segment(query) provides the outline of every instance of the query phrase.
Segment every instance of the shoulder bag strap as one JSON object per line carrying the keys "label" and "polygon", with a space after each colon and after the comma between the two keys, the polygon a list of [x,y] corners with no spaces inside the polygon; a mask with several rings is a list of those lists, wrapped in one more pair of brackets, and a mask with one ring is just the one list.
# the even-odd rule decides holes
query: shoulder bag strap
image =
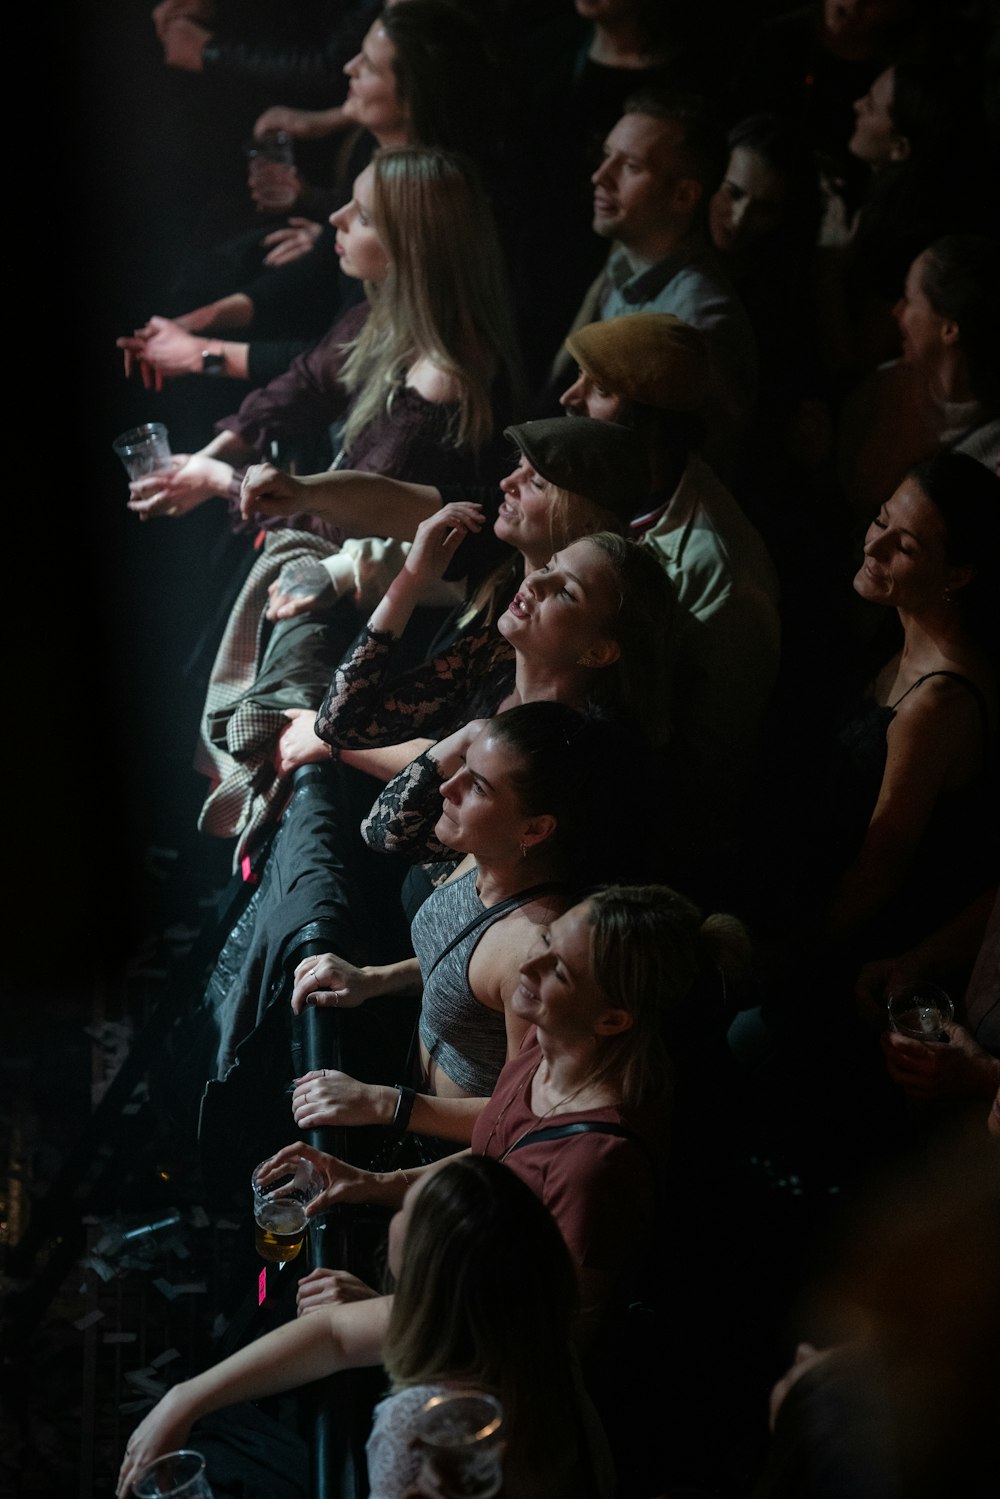
{"label": "shoulder bag strap", "polygon": [[519,892],[492,906],[485,908],[470,920],[460,931],[437,955],[424,978],[424,983],[440,962],[474,930],[491,918],[496,918],[510,910],[527,903],[531,899],[539,895],[563,888],[558,882],[549,882],[536,885]]}
{"label": "shoulder bag strap", "polygon": [[525,1145],[587,1133],[601,1133],[630,1139],[641,1149],[657,1173],[658,1169],[653,1153],[645,1140],[637,1133],[624,1125],[608,1122],[585,1120],[559,1125],[546,1126],[522,1136],[506,1151],[507,1156]]}

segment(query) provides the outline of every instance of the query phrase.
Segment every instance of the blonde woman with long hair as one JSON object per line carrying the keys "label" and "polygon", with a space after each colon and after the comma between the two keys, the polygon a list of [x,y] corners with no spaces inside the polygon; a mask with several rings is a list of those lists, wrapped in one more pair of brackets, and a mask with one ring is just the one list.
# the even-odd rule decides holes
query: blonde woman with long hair
{"label": "blonde woman with long hair", "polygon": [[[130,508],[143,518],[183,515],[217,494],[229,499],[234,526],[243,526],[237,507],[243,466],[264,457],[310,455],[333,436],[332,466],[379,473],[415,482],[491,482],[504,471],[499,434],[521,392],[520,364],[503,259],[490,206],[475,165],[458,153],[408,146],[380,149],[355,181],[352,200],[332,216],[342,270],[365,283],[366,300],[346,313],[310,352],[295,359],[287,372],[246,398],[236,414],[217,423],[217,435],[199,453],[173,456],[170,468],[131,484]],[[270,522],[339,539],[319,519],[298,515]]]}

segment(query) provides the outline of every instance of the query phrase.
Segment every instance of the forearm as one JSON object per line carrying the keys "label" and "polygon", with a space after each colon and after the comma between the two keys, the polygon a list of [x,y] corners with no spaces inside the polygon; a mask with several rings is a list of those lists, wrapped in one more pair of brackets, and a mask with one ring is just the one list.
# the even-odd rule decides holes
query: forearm
{"label": "forearm", "polygon": [[[175,1387],[172,1396],[193,1422],[228,1405],[260,1399],[307,1384],[349,1368],[377,1365],[392,1298],[321,1308],[268,1332],[204,1372]],[[358,1315],[362,1307],[367,1315]]]}
{"label": "forearm", "polygon": [[345,470],[298,477],[297,509],[332,521],[347,537],[390,536],[403,541],[412,541],[420,522],[436,511],[441,503],[440,492],[432,486],[405,482],[376,474]]}
{"label": "forearm", "polygon": [[424,586],[419,578],[409,571],[405,564],[391,581],[382,598],[369,618],[368,623],[370,629],[390,635],[396,639],[401,637],[420,599]]}
{"label": "forearm", "polygon": [[371,989],[372,997],[391,994],[406,994],[419,993],[422,988],[422,977],[418,960],[413,957],[384,965],[367,965],[363,971],[371,977],[372,983]]}
{"label": "forearm", "polygon": [[488,1098],[452,1097],[439,1097],[418,1092],[411,1088],[401,1091],[403,1086],[372,1085],[373,1118],[369,1122],[389,1127],[404,1128],[408,1133],[421,1134],[452,1141],[464,1146],[470,1145],[475,1124],[487,1102]]}
{"label": "forearm", "polygon": [[386,784],[400,773],[408,764],[432,745],[433,741],[425,739],[415,739],[406,743],[378,748],[352,750],[344,749],[339,752],[339,759],[350,766],[371,775]]}
{"label": "forearm", "polygon": [[254,302],[246,293],[237,292],[205,305],[177,318],[177,323],[191,333],[226,332],[246,329],[251,326],[254,316]]}
{"label": "forearm", "polygon": [[227,429],[221,431],[200,451],[202,456],[219,459],[235,467],[250,462],[257,454],[245,444],[238,434]]}

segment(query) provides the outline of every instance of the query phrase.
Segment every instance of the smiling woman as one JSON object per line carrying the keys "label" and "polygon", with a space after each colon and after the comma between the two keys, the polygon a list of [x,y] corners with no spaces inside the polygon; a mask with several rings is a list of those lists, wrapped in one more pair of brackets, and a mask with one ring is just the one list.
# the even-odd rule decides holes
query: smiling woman
{"label": "smiling woman", "polygon": [[913,469],[873,519],[853,586],[859,599],[890,612],[892,642],[866,688],[841,719],[826,770],[813,759],[790,795],[800,801],[791,866],[799,888],[795,908],[805,920],[799,934],[830,944],[847,965],[873,953],[902,950],[953,916],[990,878],[976,854],[976,831],[993,812],[997,762],[997,671],[1000,631],[995,603],[1000,576],[1000,479],[967,454],[945,453]]}

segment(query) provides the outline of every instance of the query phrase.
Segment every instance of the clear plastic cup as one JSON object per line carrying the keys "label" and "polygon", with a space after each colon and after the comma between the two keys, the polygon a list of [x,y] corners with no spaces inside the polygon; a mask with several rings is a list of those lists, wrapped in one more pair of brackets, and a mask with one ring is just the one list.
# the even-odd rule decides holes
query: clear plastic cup
{"label": "clear plastic cup", "polygon": [[168,468],[171,455],[167,428],[161,422],[147,422],[122,433],[112,441],[112,448],[121,461],[130,480],[135,480],[148,474]]}
{"label": "clear plastic cup", "polygon": [[181,1449],[164,1455],[145,1467],[133,1482],[131,1492],[135,1499],[213,1499],[213,1492],[205,1476],[205,1458],[194,1449]]}

